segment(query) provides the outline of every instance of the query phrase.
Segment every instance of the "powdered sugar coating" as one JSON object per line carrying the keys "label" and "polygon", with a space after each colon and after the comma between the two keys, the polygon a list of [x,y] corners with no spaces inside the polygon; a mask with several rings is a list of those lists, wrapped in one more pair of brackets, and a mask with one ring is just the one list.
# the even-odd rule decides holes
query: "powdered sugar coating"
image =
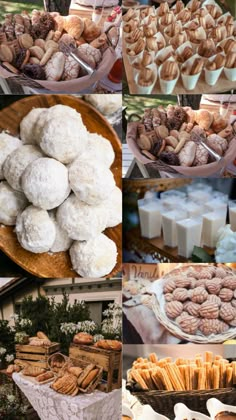
{"label": "powdered sugar coating", "polygon": [[41,113],[47,109],[45,108],[33,108],[22,120],[20,124],[20,137],[22,141],[23,144],[36,144],[36,135],[35,126]]}
{"label": "powdered sugar coating", "polygon": [[107,224],[106,226],[107,228],[116,226],[122,222],[122,194],[121,190],[117,187],[115,187],[108,198],[108,199],[104,200],[101,205],[107,210],[108,216]]}
{"label": "powdered sugar coating", "polygon": [[87,131],[82,121],[80,114],[77,113],[74,118],[70,116],[65,119],[60,116],[59,117],[55,117],[44,124],[41,134],[37,141],[42,150],[46,153],[45,154],[56,159],[65,164],[69,164],[76,159],[78,155],[82,154],[85,150],[87,145]]}
{"label": "powdered sugar coating", "polygon": [[56,231],[56,235],[55,240],[53,244],[50,249],[51,252],[64,252],[68,250],[71,246],[73,241],[69,238],[67,233],[59,224],[56,219],[56,215],[54,210],[53,210],[49,212],[49,215],[51,219],[54,223]]}
{"label": "powdered sugar coating", "polygon": [[81,242],[75,241],[70,249],[70,255],[72,263],[73,268],[77,273],[83,277],[92,278],[100,278],[110,273],[116,264],[117,258],[117,250],[115,242],[113,241],[103,234],[99,234],[95,239],[91,239],[86,242]]}
{"label": "powdered sugar coating", "polygon": [[48,212],[39,208],[33,206],[29,206],[17,217],[16,224],[16,232],[18,240],[23,248],[31,252],[36,253],[41,253],[49,251],[53,244],[55,240],[56,235],[56,231],[54,223],[50,218]]}
{"label": "powdered sugar coating", "polygon": [[86,159],[84,160],[86,160],[90,159],[101,163],[105,166],[109,168],[112,164],[114,160],[115,156],[113,148],[111,144],[107,139],[100,135],[96,133],[88,133],[88,143],[85,152],[80,156],[80,160]]}
{"label": "powdered sugar coating", "polygon": [[79,121],[81,121],[81,119],[80,115],[75,109],[65,105],[59,104],[58,104],[46,109],[41,113],[40,114],[34,128],[35,130],[35,136],[37,144],[41,139],[42,131],[46,123],[58,117],[65,121],[65,119],[72,118],[77,118],[78,114],[80,116]]}
{"label": "powdered sugar coating", "polygon": [[21,146],[22,146],[22,141],[17,138],[10,135],[4,132],[1,132],[0,135],[0,180],[4,179],[3,169],[3,165],[8,155],[14,150]]}
{"label": "powdered sugar coating", "polygon": [[88,204],[92,205],[96,205],[107,199],[115,187],[115,183],[113,175],[111,171],[103,165],[97,162],[96,166],[91,160],[81,161],[77,158],[69,167],[69,179],[71,188],[75,194],[80,200],[84,201]]}
{"label": "powdered sugar coating", "polygon": [[58,206],[68,197],[70,190],[68,179],[68,172],[66,167],[62,163],[50,158],[40,158],[27,166],[22,176],[22,188],[27,198],[32,204],[45,210],[50,210]]}
{"label": "powdered sugar coating", "polygon": [[3,223],[5,225],[15,225],[17,216],[23,209],[27,206],[28,202],[24,194],[20,192],[13,190],[9,184],[5,181],[0,183],[0,223]]}
{"label": "powdered sugar coating", "polygon": [[3,170],[4,176],[8,182],[14,190],[22,191],[21,184],[21,177],[24,171],[29,164],[38,158],[43,157],[43,153],[41,152],[39,148],[33,145],[24,145],[19,148],[14,150],[6,159],[3,166]]}
{"label": "powdered sugar coating", "polygon": [[80,200],[74,195],[76,194],[71,194],[58,209],[56,218],[60,226],[62,226],[66,231],[69,237],[75,240],[81,241],[85,241],[94,238],[100,234],[106,228],[108,213],[104,207],[98,206],[91,206]]}

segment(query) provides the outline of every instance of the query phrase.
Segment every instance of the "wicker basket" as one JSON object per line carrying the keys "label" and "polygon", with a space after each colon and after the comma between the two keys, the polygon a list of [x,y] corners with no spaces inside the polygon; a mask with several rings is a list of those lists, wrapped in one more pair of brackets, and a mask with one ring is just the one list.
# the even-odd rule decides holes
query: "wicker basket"
{"label": "wicker basket", "polygon": [[[63,369],[68,362],[68,360],[69,358],[61,353],[58,352],[51,355],[48,360],[48,366],[50,369],[52,371],[57,374]],[[58,363],[58,367],[56,364]],[[60,363],[61,366],[59,366]]]}
{"label": "wicker basket", "polygon": [[[94,366],[100,370],[95,378],[95,380],[90,383],[87,388],[83,389],[84,388],[79,388],[80,392],[85,393],[90,393],[94,391],[101,382],[102,380],[103,369],[101,366],[97,365]],[[72,359],[70,358],[71,363],[72,361],[73,366],[79,367],[83,369],[84,369],[90,364],[92,364],[82,359]]]}
{"label": "wicker basket", "polygon": [[[192,266],[191,264],[183,267],[174,269],[168,273],[161,279],[156,282],[155,287],[155,293],[152,298],[152,308],[155,315],[158,321],[173,335],[183,340],[186,340],[194,343],[201,344],[220,344],[227,340],[235,338],[236,334],[236,327],[232,327],[227,331],[221,334],[213,334],[209,336],[205,336],[199,332],[198,334],[194,335],[188,334],[182,331],[178,325],[174,320],[169,319],[166,314],[164,308],[164,303],[163,286],[166,280],[174,274],[182,274],[188,270]],[[200,270],[204,264],[198,265],[194,264],[194,270]],[[232,274],[232,269],[228,267],[224,266],[225,270]]]}
{"label": "wicker basket", "polygon": [[131,389],[132,394],[137,397],[141,404],[148,404],[157,412],[164,415],[172,420],[174,417],[174,408],[175,404],[179,403],[183,403],[190,409],[194,411],[198,411],[209,416],[206,406],[207,400],[214,397],[218,399],[223,403],[229,405],[235,405],[236,397],[236,389],[232,388],[225,388],[225,389],[193,391],[185,391],[181,392],[151,390],[149,391],[135,391]]}

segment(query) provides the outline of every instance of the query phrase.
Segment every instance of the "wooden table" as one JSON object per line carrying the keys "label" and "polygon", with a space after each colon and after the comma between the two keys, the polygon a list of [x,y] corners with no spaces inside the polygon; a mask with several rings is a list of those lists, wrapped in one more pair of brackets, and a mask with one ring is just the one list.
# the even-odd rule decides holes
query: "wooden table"
{"label": "wooden table", "polygon": [[[191,260],[184,257],[178,255],[178,247],[172,248],[164,245],[163,236],[156,238],[151,239],[145,238],[141,236],[140,227],[135,228],[130,230],[125,234],[124,243],[127,249],[131,250],[132,249],[139,250],[143,252],[154,254],[155,252],[156,258],[160,259],[160,262],[191,262]],[[214,248],[210,248],[203,246],[203,248],[209,255],[214,256]],[[128,260],[124,262],[129,262]]]}
{"label": "wooden table", "polygon": [[[236,88],[236,82],[232,82],[227,79],[226,78],[223,72],[222,72],[220,77],[215,85],[216,86],[210,86],[206,84],[204,77],[204,72],[202,72],[195,89],[190,91],[185,89],[182,83],[181,75],[172,93],[173,95],[178,94],[206,94],[226,92]],[[128,59],[126,52],[127,47],[123,36],[123,60],[130,94],[138,94],[138,88],[133,76],[133,69]],[[151,94],[164,94],[161,92],[160,85],[158,78],[156,84]]]}

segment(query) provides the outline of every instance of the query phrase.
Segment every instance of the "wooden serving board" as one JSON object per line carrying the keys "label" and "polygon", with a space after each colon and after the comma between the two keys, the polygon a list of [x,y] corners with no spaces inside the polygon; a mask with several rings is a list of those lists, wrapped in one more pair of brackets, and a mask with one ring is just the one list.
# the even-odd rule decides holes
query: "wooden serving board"
{"label": "wooden serving board", "polygon": [[[223,70],[220,77],[217,82],[214,86],[209,86],[205,81],[204,71],[203,71],[194,90],[186,90],[183,85],[181,77],[179,78],[174,90],[173,89],[172,95],[183,94],[206,94],[226,92],[235,89],[235,83],[228,80],[225,76]],[[126,52],[126,44],[123,38],[123,59],[127,81],[129,88],[129,94],[138,94],[138,88],[135,82],[133,74],[133,69],[128,59]],[[157,79],[156,85],[155,85],[151,94],[163,94],[160,87],[159,79]]]}
{"label": "wooden serving board", "polygon": [[15,350],[19,352],[31,353],[42,354],[50,354],[60,350],[60,344],[58,343],[53,343],[49,346],[40,346],[26,345],[16,344],[15,346]]}
{"label": "wooden serving board", "polygon": [[38,382],[36,379],[36,377],[33,377],[25,375],[21,372],[18,374],[24,379],[34,384],[35,385],[43,385],[51,382],[55,380],[56,378],[55,374],[54,377],[51,378],[41,382]]}
{"label": "wooden serving board", "polygon": [[[151,239],[145,238],[141,236],[140,228],[138,227],[130,230],[126,235],[125,242],[128,249],[134,249],[145,252],[146,248],[148,254],[148,246],[152,246],[154,252],[156,249],[156,253],[169,260],[169,262],[189,262],[192,260],[178,255],[178,247],[172,248],[164,245],[163,236],[156,238]],[[210,248],[203,246],[203,248],[210,256],[214,255],[214,248]]]}
{"label": "wooden serving board", "polygon": [[[121,189],[122,178],[121,173],[122,164],[121,149],[121,143],[115,131],[105,118],[92,106],[72,95],[33,95],[18,101],[0,111],[0,131],[7,130],[14,135],[19,135],[19,123],[25,115],[35,107],[41,107],[48,108],[54,105],[59,104],[70,106],[80,112],[84,123],[89,131],[98,133],[108,139],[112,144],[115,154],[115,160],[111,168],[117,185]],[[18,265],[28,272],[38,277],[47,278],[57,278],[80,277],[72,268],[70,258],[68,252],[34,254],[22,248],[18,242],[13,227],[0,226],[0,249]],[[121,243],[122,233],[121,224],[113,228],[106,229],[105,234],[116,243],[118,252],[117,264],[112,271],[107,277],[112,277],[120,271],[121,267]]]}

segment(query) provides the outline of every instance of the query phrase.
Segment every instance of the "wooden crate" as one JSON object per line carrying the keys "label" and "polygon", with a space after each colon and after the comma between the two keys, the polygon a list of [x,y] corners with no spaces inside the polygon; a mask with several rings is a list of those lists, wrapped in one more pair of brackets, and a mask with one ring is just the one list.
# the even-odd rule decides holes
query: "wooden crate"
{"label": "wooden crate", "polygon": [[103,367],[103,383],[99,385],[99,389],[106,392],[110,392],[114,389],[117,389],[121,387],[122,363],[122,352],[120,351],[107,350],[98,348],[93,346],[82,345],[71,343],[69,351],[69,356],[71,359],[75,359],[79,358],[98,365]]}
{"label": "wooden crate", "polygon": [[20,344],[16,344],[15,346],[16,358],[20,360],[25,361],[30,364],[34,366],[42,367],[43,368],[47,368],[48,366],[48,359],[50,355],[60,350],[60,344],[58,343],[52,343],[51,345],[46,347],[40,346],[24,345]]}

